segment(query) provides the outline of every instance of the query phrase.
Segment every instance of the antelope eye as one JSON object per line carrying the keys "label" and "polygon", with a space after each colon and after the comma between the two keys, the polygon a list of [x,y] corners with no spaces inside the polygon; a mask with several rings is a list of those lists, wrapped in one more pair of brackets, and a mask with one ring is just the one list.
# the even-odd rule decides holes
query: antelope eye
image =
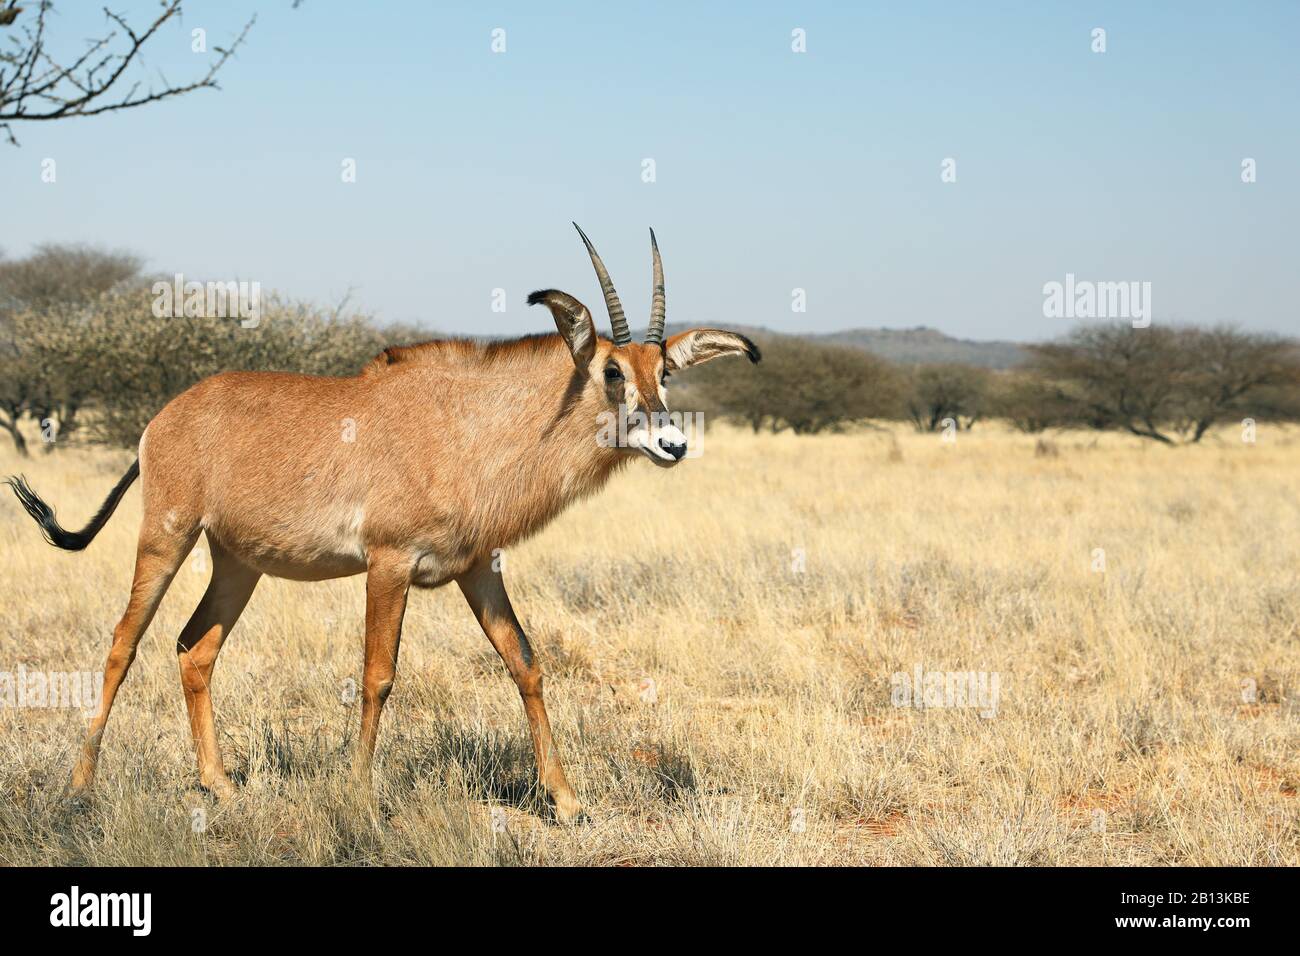
{"label": "antelope eye", "polygon": [[616,366],[609,366],[604,370],[604,374],[606,382],[611,383],[621,381],[624,377],[620,369]]}

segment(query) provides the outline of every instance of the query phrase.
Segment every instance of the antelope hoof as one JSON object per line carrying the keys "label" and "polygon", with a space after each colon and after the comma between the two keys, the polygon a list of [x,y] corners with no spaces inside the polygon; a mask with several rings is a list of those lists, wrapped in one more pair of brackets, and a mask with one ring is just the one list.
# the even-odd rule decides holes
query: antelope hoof
{"label": "antelope hoof", "polygon": [[72,782],[65,789],[64,796],[68,803],[75,807],[85,807],[89,805],[93,797],[93,783],[80,783]]}
{"label": "antelope hoof", "polygon": [[219,802],[223,803],[231,800],[236,796],[238,792],[236,787],[228,777],[222,777],[204,785],[205,787]]}
{"label": "antelope hoof", "polygon": [[570,826],[579,824],[585,820],[585,814],[582,805],[575,795],[569,794],[557,794],[552,797],[556,820],[563,825]]}

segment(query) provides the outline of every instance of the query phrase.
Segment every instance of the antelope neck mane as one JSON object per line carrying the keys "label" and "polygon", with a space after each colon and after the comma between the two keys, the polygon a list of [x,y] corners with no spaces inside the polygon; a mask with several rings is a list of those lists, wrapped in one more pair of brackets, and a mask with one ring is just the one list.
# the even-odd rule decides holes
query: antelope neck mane
{"label": "antelope neck mane", "polygon": [[485,369],[534,364],[540,359],[554,356],[563,356],[565,362],[571,362],[567,346],[557,333],[540,333],[513,339],[485,341],[463,338],[438,339],[410,345],[387,347],[363,368],[363,374],[373,374],[395,365],[429,365],[470,369],[477,368]]}

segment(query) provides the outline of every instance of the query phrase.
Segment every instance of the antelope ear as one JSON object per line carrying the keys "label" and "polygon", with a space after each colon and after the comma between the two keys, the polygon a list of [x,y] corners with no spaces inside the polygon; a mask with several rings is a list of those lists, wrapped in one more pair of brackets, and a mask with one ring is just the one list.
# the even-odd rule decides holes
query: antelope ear
{"label": "antelope ear", "polygon": [[753,364],[761,360],[760,350],[751,340],[739,334],[721,330],[705,329],[696,329],[677,334],[669,338],[665,344],[665,365],[670,372],[705,363],[719,357],[735,354],[745,354]]}
{"label": "antelope ear", "polygon": [[594,356],[597,338],[592,318],[588,308],[575,298],[559,290],[540,290],[529,294],[527,301],[529,305],[544,304],[551,312],[559,332],[568,346],[579,369],[585,369]]}

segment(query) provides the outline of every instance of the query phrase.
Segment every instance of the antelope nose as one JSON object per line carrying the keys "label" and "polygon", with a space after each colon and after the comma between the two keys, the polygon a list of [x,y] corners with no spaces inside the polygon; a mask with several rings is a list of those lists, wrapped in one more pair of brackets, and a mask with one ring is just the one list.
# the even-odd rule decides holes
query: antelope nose
{"label": "antelope nose", "polygon": [[681,460],[687,452],[687,446],[685,443],[675,444],[663,439],[659,439],[659,446],[664,452],[675,460]]}

